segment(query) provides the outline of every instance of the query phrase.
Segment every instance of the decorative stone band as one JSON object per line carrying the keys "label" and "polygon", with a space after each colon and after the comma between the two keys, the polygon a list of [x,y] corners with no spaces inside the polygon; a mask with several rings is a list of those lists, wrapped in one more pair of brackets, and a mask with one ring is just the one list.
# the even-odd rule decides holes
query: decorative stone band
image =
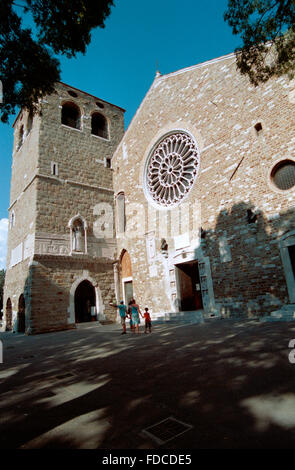
{"label": "decorative stone band", "polygon": [[191,136],[181,130],[164,137],[157,145],[150,155],[146,169],[146,186],[148,194],[155,203],[161,206],[167,207],[171,207],[178,204],[190,191],[197,177],[199,165],[199,152],[196,143]]}
{"label": "decorative stone band", "polygon": [[68,184],[83,187],[100,191],[108,192],[112,194],[114,194],[114,190],[112,189],[100,186],[92,185],[72,180],[67,179],[63,179],[59,177],[37,173],[31,179],[22,190],[19,195],[10,205],[8,209],[10,211],[15,204],[22,196],[29,187],[37,178],[44,179],[52,180],[61,184]]}

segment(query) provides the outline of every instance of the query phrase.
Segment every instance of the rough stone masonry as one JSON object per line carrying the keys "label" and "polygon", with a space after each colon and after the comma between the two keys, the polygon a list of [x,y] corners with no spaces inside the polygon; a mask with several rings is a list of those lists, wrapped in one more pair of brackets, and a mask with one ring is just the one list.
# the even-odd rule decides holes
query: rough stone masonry
{"label": "rough stone masonry", "polygon": [[5,328],[33,333],[74,327],[80,321],[116,321],[116,311],[109,304],[114,301],[135,299],[142,309],[148,307],[153,319],[183,317],[199,312],[203,316],[267,315],[275,311],[295,313],[295,218],[294,214],[295,186],[295,144],[294,129],[295,81],[282,77],[255,88],[236,70],[235,57],[232,54],[163,76],[158,73],[124,135],[123,109],[61,83],[57,84],[55,93],[41,102],[42,114],[31,119],[23,109],[15,122],[10,205],[7,268],[4,299]]}

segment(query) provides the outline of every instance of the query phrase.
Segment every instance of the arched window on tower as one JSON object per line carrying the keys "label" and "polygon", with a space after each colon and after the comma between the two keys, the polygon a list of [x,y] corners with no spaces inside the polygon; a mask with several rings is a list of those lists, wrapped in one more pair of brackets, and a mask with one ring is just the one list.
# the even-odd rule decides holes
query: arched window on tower
{"label": "arched window on tower", "polygon": [[107,119],[100,113],[96,112],[92,114],[91,119],[91,131],[92,135],[94,135],[108,139],[109,137]]}
{"label": "arched window on tower", "polygon": [[75,104],[71,102],[65,102],[62,107],[61,120],[62,124],[76,129],[80,129],[81,127],[81,115],[79,107]]}
{"label": "arched window on tower", "polygon": [[71,248],[70,253],[82,253],[87,254],[87,225],[85,219],[79,215],[77,215],[71,219],[69,223],[70,233],[70,240]]}

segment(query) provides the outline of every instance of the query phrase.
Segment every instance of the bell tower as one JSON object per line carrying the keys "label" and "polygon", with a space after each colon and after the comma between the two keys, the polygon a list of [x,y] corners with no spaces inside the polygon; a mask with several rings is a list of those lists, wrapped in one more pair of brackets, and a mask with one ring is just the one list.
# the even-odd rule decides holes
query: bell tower
{"label": "bell tower", "polygon": [[4,320],[6,329],[25,332],[31,334],[75,327],[76,322],[103,320],[112,320],[115,315],[109,304],[114,298],[114,283],[113,266],[116,250],[113,216],[113,179],[112,156],[124,133],[124,109],[62,83],[56,83],[55,92],[40,103],[40,114],[32,115],[22,109],[14,124],[14,138],[9,215],[9,224],[7,258],[7,269],[4,292]]}

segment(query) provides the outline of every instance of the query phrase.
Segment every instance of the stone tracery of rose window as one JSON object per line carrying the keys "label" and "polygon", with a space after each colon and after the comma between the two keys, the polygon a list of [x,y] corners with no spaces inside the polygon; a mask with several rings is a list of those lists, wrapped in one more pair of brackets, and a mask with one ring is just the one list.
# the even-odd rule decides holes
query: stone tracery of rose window
{"label": "stone tracery of rose window", "polygon": [[162,206],[170,207],[180,202],[188,193],[191,189],[197,176],[199,164],[199,154],[197,146],[193,139],[187,134],[183,132],[177,132],[167,136],[161,141],[154,150],[148,162],[146,173],[146,185],[149,195],[153,201]]}

